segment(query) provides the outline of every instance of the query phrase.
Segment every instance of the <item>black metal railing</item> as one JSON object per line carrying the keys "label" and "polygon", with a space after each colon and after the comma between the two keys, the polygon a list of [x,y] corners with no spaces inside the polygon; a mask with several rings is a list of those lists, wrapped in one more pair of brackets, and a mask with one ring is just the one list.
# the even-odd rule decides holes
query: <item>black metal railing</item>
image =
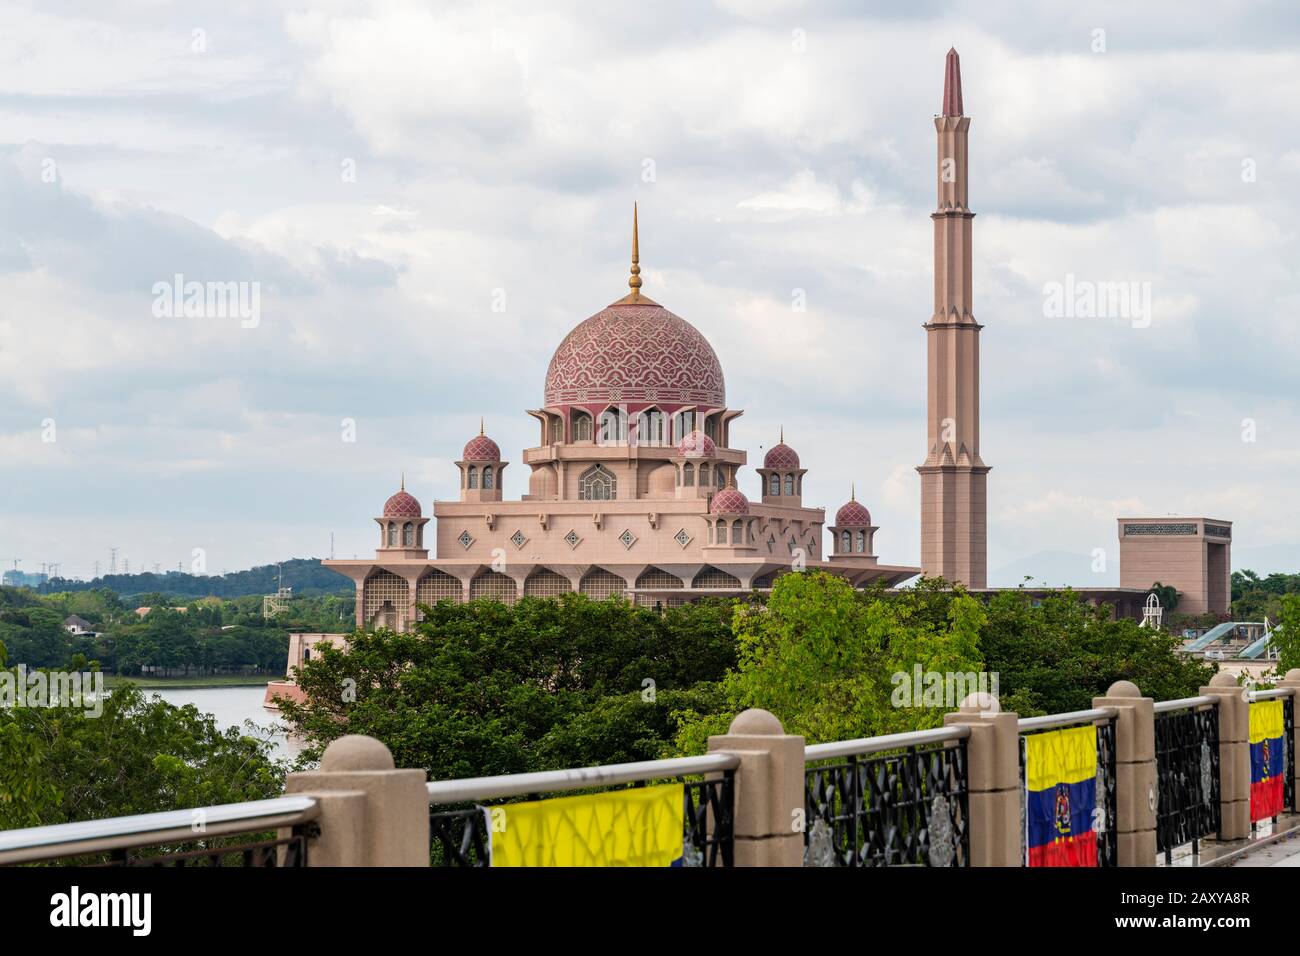
{"label": "black metal railing", "polygon": [[308,797],[292,796],[266,800],[187,810],[121,817],[0,832],[0,865],[55,864],[95,867],[213,867],[307,867],[310,841],[319,834],[317,801]]}
{"label": "black metal railing", "polygon": [[1095,787],[1096,798],[1093,828],[1096,835],[1096,862],[1098,867],[1114,867],[1118,865],[1116,770],[1116,712],[1112,707],[1020,720],[1019,762],[1020,768],[1022,865],[1028,865],[1026,754],[1025,738],[1036,733],[1091,724],[1096,727],[1097,767]]}
{"label": "black metal railing", "polygon": [[[430,862],[434,867],[485,867],[491,865],[491,834],[498,814],[507,811],[510,798],[540,799],[544,792],[590,790],[592,784],[609,793],[609,783],[637,787],[676,780],[683,784],[683,835],[681,865],[691,867],[730,867],[734,865],[735,770],[739,759],[729,755],[711,755],[704,757],[521,775],[430,783]],[[467,797],[453,807],[449,798]],[[697,769],[708,777],[699,780]]]}
{"label": "black metal railing", "polygon": [[[967,750],[968,728],[953,728],[870,739],[872,752],[844,754],[844,760],[805,767],[805,866],[905,866],[964,867],[970,862]],[[807,747],[806,760],[816,762],[821,754],[832,756],[856,742]]]}
{"label": "black metal railing", "polygon": [[1157,778],[1156,836],[1158,853],[1163,853],[1166,863],[1171,863],[1174,849],[1189,844],[1194,855],[1199,853],[1199,840],[1221,831],[1219,728],[1218,708],[1211,697],[1159,703],[1154,717]]}

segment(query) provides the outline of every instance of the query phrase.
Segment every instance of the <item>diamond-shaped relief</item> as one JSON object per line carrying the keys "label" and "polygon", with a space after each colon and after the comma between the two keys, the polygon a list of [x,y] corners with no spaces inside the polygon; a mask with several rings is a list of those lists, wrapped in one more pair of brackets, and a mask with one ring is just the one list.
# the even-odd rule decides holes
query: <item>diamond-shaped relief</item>
{"label": "diamond-shaped relief", "polygon": [[571,530],[565,535],[564,539],[571,549],[577,547],[581,539],[574,530]]}
{"label": "diamond-shaped relief", "polygon": [[692,538],[684,528],[678,531],[674,537],[681,547],[685,549],[692,539]]}
{"label": "diamond-shaped relief", "polygon": [[522,548],[525,543],[528,540],[521,530],[516,530],[510,539],[517,548]]}
{"label": "diamond-shaped relief", "polygon": [[630,549],[637,540],[636,536],[629,530],[626,529],[620,534],[619,539],[626,549]]}
{"label": "diamond-shaped relief", "polygon": [[464,530],[457,540],[467,549],[471,546],[475,539],[471,536],[467,530]]}

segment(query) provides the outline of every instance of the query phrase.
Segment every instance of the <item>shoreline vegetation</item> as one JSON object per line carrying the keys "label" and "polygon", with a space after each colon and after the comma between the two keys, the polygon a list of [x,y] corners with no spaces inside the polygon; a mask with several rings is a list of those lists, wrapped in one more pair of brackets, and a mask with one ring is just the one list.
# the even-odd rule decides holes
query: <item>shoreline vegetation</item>
{"label": "shoreline vegetation", "polygon": [[149,677],[114,675],[105,675],[105,686],[109,691],[129,683],[143,690],[220,688],[237,687],[265,687],[269,682],[287,679],[281,675],[227,675],[159,677]]}

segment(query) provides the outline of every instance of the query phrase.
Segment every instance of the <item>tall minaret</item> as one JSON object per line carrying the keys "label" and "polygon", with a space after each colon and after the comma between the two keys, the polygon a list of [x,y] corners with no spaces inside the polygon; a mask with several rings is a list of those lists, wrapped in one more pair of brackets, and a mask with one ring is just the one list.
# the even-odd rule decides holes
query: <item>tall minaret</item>
{"label": "tall minaret", "polygon": [[972,312],[972,213],[968,207],[967,156],[969,118],[963,115],[959,57],[954,48],[947,53],[942,114],[934,119],[937,135],[937,210],[931,215],[934,223],[934,313],[925,325],[928,344],[928,455],[918,470],[921,476],[921,562],[924,573],[975,588],[986,587],[986,467],[979,454],[979,330]]}

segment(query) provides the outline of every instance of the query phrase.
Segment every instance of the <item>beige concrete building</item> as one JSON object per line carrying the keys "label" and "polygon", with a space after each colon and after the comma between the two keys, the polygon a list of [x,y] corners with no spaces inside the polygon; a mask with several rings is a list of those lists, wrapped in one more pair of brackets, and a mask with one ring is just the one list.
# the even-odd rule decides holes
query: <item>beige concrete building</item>
{"label": "beige concrete building", "polygon": [[1227,614],[1231,609],[1231,522],[1207,518],[1164,517],[1160,518],[1118,518],[1120,547],[1121,587],[1146,590],[1157,582],[1177,588],[1181,595],[1176,610],[1180,613],[1197,614],[1209,613]]}
{"label": "beige concrete building", "polygon": [[700,595],[740,594],[769,588],[778,575],[800,568],[823,568],[859,585],[878,580],[892,585],[918,575],[920,568],[880,564],[874,550],[875,527],[867,508],[853,496],[835,514],[829,550],[824,547],[826,512],[803,505],[805,467],[784,436],[764,456],[753,501],[740,490],[747,453],[731,444],[731,425],[744,412],[727,406],[722,367],[712,347],[692,325],[641,293],[637,226],[634,214],[630,293],[578,324],[558,346],[549,365],[541,406],[528,412],[537,422],[539,444],[523,451],[522,462],[529,470],[529,491],[519,500],[504,500],[501,487],[506,462],[497,443],[481,432],[467,443],[459,461],[459,500],[434,502],[431,558],[421,503],[402,486],[381,508],[374,559],[323,562],[355,581],[358,626],[406,629],[419,618],[418,605],[487,597],[512,602],[519,597],[581,592],[597,599],[621,594],[645,606],[673,605]]}

